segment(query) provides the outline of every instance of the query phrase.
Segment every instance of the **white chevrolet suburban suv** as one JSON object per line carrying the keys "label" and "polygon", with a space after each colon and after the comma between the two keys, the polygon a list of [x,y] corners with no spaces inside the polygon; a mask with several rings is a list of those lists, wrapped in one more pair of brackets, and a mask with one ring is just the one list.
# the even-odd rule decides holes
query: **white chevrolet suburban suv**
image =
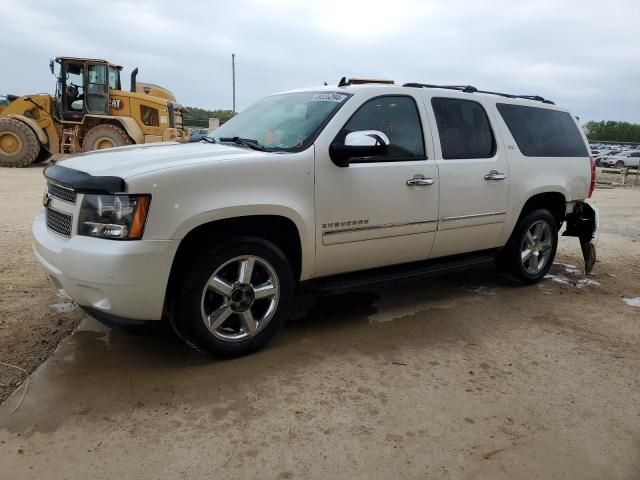
{"label": "white chevrolet suburban suv", "polygon": [[566,224],[564,235],[579,237],[587,272],[593,267],[598,226],[597,212],[585,201],[594,189],[595,172],[584,135],[571,114],[543,98],[480,91],[473,87],[441,86],[342,79],[339,85],[290,91],[266,97],[226,123],[199,143],[132,146],[80,155],[46,168],[45,210],[34,219],[34,254],[56,285],[95,318],[109,325],[137,326],[166,318],[183,339],[218,356],[235,356],[252,352],[268,343],[284,324],[297,291],[323,292],[364,287],[374,283],[411,279],[491,261],[524,284],[541,280],[552,265],[562,224]]}

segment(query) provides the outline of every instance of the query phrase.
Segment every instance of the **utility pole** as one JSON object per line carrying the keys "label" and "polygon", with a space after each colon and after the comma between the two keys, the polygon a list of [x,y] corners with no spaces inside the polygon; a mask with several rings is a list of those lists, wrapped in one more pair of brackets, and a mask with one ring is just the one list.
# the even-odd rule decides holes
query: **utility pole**
{"label": "utility pole", "polygon": [[236,100],[235,79],[235,54],[232,54],[232,79],[233,99],[233,114],[235,114],[236,110]]}

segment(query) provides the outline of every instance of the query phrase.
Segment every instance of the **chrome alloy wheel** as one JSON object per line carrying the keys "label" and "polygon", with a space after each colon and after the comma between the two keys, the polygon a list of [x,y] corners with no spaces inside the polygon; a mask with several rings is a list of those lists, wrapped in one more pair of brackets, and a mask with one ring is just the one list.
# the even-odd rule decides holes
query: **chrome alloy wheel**
{"label": "chrome alloy wheel", "polygon": [[274,268],[265,260],[257,256],[243,255],[229,260],[216,269],[204,287],[201,299],[201,309],[202,319],[207,329],[218,339],[229,342],[241,341],[256,335],[268,325],[276,311],[280,295],[280,288],[278,278]]}
{"label": "chrome alloy wheel", "polygon": [[552,253],[553,241],[553,237],[550,226],[545,220],[538,220],[531,225],[524,236],[521,247],[521,259],[523,267],[528,274],[535,275],[539,273],[546,265]]}

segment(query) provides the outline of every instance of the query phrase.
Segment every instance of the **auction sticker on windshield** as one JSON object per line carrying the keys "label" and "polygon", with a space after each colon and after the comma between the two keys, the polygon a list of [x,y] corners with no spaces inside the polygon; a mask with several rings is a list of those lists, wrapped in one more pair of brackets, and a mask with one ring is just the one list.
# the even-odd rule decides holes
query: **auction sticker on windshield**
{"label": "auction sticker on windshield", "polygon": [[337,93],[322,93],[314,95],[311,101],[326,101],[340,103],[344,101],[348,96],[343,94]]}

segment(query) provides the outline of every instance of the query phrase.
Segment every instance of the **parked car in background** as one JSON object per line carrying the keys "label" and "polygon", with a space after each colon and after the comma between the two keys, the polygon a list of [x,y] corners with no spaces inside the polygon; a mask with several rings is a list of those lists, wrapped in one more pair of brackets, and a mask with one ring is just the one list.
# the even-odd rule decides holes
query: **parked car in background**
{"label": "parked car in background", "polygon": [[611,167],[613,166],[621,168],[624,167],[632,167],[637,168],[640,163],[640,151],[636,150],[637,151],[633,151],[619,152],[618,154],[610,155],[601,160],[601,165],[607,167]]}
{"label": "parked car in background", "polygon": [[621,150],[617,149],[604,149],[599,152],[599,153],[596,158],[601,159],[611,155],[615,155],[621,152]]}
{"label": "parked car in background", "polygon": [[189,141],[190,143],[194,142],[198,142],[203,140],[205,136],[209,133],[208,129],[196,129],[191,131]]}
{"label": "parked car in background", "polygon": [[602,149],[598,154],[594,156],[595,164],[599,167],[604,166],[602,162],[607,157],[612,155],[616,155],[622,151],[620,150]]}

